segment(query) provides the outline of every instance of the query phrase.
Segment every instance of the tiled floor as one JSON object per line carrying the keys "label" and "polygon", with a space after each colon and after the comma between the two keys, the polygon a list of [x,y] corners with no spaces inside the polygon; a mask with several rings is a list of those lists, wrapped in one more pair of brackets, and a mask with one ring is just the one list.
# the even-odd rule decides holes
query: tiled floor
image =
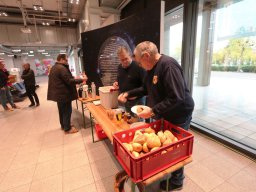
{"label": "tiled floor", "polygon": [[[55,103],[46,100],[47,85],[46,78],[38,78],[40,87],[37,91],[41,102],[41,106],[36,108],[28,108],[29,103],[28,99],[18,104],[21,108],[12,112],[5,112],[0,108],[0,192],[11,192],[112,192],[114,176],[121,168],[112,153],[112,146],[107,140],[95,143],[92,143],[90,129],[81,129],[79,133],[71,135],[65,135],[61,130],[58,121],[57,107]],[[256,191],[256,163],[249,159],[197,133],[193,132],[195,137],[193,156],[193,162],[186,166],[185,171],[186,175],[184,187],[182,191],[193,192],[243,192]],[[81,112],[74,109],[72,118],[75,125],[80,128],[83,126]],[[157,185],[153,185],[148,187],[147,191],[157,192]]]}

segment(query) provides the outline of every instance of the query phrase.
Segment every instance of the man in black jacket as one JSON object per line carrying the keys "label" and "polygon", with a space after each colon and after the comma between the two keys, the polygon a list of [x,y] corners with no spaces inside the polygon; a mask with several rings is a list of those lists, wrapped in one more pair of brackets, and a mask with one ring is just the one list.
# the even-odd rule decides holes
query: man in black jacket
{"label": "man in black jacket", "polygon": [[35,77],[34,72],[31,68],[30,70],[30,65],[29,63],[25,63],[24,65],[23,63],[23,69],[24,69],[22,74],[21,77],[24,81],[26,92],[29,99],[31,103],[29,106],[30,107],[35,106],[35,102],[37,107],[38,106],[40,105],[38,97],[35,91],[36,89]]}
{"label": "man in black jacket", "polygon": [[65,132],[66,133],[75,133],[79,131],[74,127],[71,127],[71,123],[72,105],[72,100],[78,99],[77,92],[75,84],[85,83],[86,79],[87,78],[81,79],[74,79],[69,68],[68,63],[68,59],[66,54],[59,54],[57,58],[57,62],[55,64],[51,69],[51,71],[49,75],[48,88],[48,92],[47,99],[50,100],[57,102],[58,109],[59,113],[59,118],[61,126],[61,127]]}
{"label": "man in black jacket", "polygon": [[[142,86],[145,74],[145,73],[144,69],[139,66],[133,61],[128,49],[125,47],[119,47],[117,54],[119,58],[121,64],[118,67],[117,81],[113,83],[113,86],[118,89],[120,93],[123,93],[128,91]],[[141,97],[132,97],[134,98],[129,98],[127,102],[125,104],[125,108],[127,112],[131,113],[131,108],[135,105],[140,105],[144,104],[143,98]]]}
{"label": "man in black jacket", "polygon": [[[194,106],[194,102],[192,98],[185,82],[183,72],[181,67],[176,60],[168,56],[159,54],[156,45],[148,40],[137,45],[134,51],[136,61],[141,64],[143,68],[147,71],[143,87],[132,90],[119,95],[119,100],[122,102],[126,102],[129,97],[148,95],[148,104],[149,108],[143,110],[138,116],[144,118],[148,118],[152,117],[156,119],[164,118],[166,120],[187,130],[189,129],[191,119]],[[168,189],[172,191],[182,189],[184,176],[184,167],[172,173],[169,184]],[[160,186],[162,190],[166,190],[166,181],[162,181]]]}

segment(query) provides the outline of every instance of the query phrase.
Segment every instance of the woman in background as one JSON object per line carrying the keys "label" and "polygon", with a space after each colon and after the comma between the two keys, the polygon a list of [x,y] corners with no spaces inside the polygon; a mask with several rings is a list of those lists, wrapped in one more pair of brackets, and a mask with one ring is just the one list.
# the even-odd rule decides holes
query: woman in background
{"label": "woman in background", "polygon": [[28,63],[22,65],[24,70],[21,77],[24,81],[26,92],[29,99],[31,103],[29,106],[29,107],[36,106],[34,105],[38,106],[40,105],[38,97],[35,91],[36,88],[34,71],[31,69],[30,68],[30,64]]}

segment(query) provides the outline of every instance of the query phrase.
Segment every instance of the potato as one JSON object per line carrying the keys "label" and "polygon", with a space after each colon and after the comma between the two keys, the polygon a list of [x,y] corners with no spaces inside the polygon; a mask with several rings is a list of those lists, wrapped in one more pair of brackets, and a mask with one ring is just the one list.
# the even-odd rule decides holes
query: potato
{"label": "potato", "polygon": [[170,132],[172,131],[166,130],[165,129],[164,134],[167,136],[165,137],[169,137],[172,141],[174,139],[174,135]]}
{"label": "potato", "polygon": [[134,143],[132,144],[133,150],[133,151],[140,152],[142,151],[142,145],[138,143]]}
{"label": "potato", "polygon": [[138,131],[135,131],[135,133],[134,137],[138,136],[139,135],[143,135],[143,134],[140,130],[136,130]]}
{"label": "potato", "polygon": [[144,135],[138,135],[134,137],[133,142],[136,143],[140,143],[142,145],[147,141],[147,137],[143,134]]}
{"label": "potato", "polygon": [[167,138],[165,134],[161,131],[160,130],[157,134],[162,144],[163,143],[165,142]]}
{"label": "potato", "polygon": [[151,149],[151,152],[156,150],[160,148],[161,147],[155,147]]}
{"label": "potato", "polygon": [[140,113],[144,110],[143,107],[137,107],[137,113]]}
{"label": "potato", "polygon": [[151,136],[149,135],[151,134],[147,133],[142,134],[145,135],[147,139]]}
{"label": "potato", "polygon": [[143,131],[146,133],[155,133],[155,130],[150,127],[147,128]]}
{"label": "potato", "polygon": [[156,136],[152,136],[148,138],[147,143],[148,148],[160,147],[161,146],[161,142],[158,136],[154,135]]}
{"label": "potato", "polygon": [[168,137],[164,143],[163,142],[163,146],[164,146],[168,145],[172,143],[172,140],[169,138]]}
{"label": "potato", "polygon": [[147,145],[146,141],[143,145],[143,150],[145,153],[149,152],[149,150],[147,146]]}
{"label": "potato", "polygon": [[173,137],[175,138],[171,141],[176,142],[178,141],[177,137]]}
{"label": "potato", "polygon": [[140,155],[138,152],[134,151],[132,153],[135,157],[139,157]]}
{"label": "potato", "polygon": [[123,143],[124,147],[129,151],[132,152],[133,150],[133,149],[132,145],[127,143]]}

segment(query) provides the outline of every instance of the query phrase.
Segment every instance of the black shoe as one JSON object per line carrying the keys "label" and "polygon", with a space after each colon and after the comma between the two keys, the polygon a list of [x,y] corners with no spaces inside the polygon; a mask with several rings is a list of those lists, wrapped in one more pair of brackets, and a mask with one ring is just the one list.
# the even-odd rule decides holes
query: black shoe
{"label": "black shoe", "polygon": [[[169,191],[177,191],[182,189],[183,187],[183,185],[178,185],[174,184],[169,181],[168,190]],[[166,191],[167,188],[166,183],[167,185],[167,180],[164,180],[160,182],[160,188],[162,191]]]}
{"label": "black shoe", "polygon": [[15,104],[11,107],[14,109],[20,109],[20,107],[19,107]]}
{"label": "black shoe", "polygon": [[35,104],[30,104],[29,107],[31,107],[35,106]]}
{"label": "black shoe", "polygon": [[37,103],[36,106],[40,106],[40,103]]}

